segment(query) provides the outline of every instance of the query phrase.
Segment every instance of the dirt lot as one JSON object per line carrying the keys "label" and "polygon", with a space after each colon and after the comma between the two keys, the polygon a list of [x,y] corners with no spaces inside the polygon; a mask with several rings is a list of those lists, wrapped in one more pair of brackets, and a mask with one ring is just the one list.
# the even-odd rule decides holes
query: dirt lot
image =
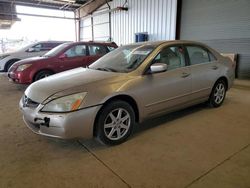
{"label": "dirt lot", "polygon": [[227,97],[223,106],[216,109],[210,109],[203,104],[145,122],[136,129],[132,137],[124,144],[113,147],[102,146],[94,140],[66,141],[46,138],[33,134],[24,124],[18,108],[18,103],[26,87],[9,83],[5,75],[0,74],[0,187],[23,187],[27,188],[42,187],[61,187],[144,187],[209,188],[213,187],[242,188],[250,187],[250,83],[246,80],[242,86],[240,81],[227,93]]}

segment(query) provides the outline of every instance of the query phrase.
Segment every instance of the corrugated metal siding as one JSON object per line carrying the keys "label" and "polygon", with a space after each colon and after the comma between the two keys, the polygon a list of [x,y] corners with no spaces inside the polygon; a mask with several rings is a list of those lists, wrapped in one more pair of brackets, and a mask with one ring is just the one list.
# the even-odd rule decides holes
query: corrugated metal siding
{"label": "corrugated metal siding", "polygon": [[240,78],[250,78],[250,12],[249,14],[250,6],[250,0],[209,0],[211,1],[189,0],[188,1],[182,0],[181,27],[180,38],[190,40],[197,40],[205,43],[221,52],[226,53],[238,53],[238,68],[237,73]]}
{"label": "corrugated metal siding", "polygon": [[[135,33],[142,32],[147,32],[149,35],[149,40],[170,40],[175,39],[176,19],[177,4],[177,0],[128,0],[126,5],[128,6],[129,11],[117,11],[111,13],[111,33],[113,41],[120,45],[124,44],[133,43],[135,37]],[[109,27],[104,25],[103,23],[103,27],[94,27],[94,37],[99,34],[105,35],[109,33]],[[124,4],[125,0],[114,0],[110,3],[111,9],[115,8]],[[86,33],[86,30],[91,31],[86,29],[81,28],[81,34],[81,39],[90,39],[92,38],[87,38],[93,34]],[[108,18],[108,13],[100,16],[103,19]],[[107,5],[105,5],[100,9],[107,8]],[[101,39],[108,39],[108,37],[104,37]],[[85,35],[88,37],[83,36]]]}
{"label": "corrugated metal siding", "polygon": [[[166,40],[175,39],[176,17],[177,4],[177,0],[128,0],[127,5],[129,9],[128,11],[121,11],[113,12],[111,21],[112,25],[112,37],[114,41],[118,44],[124,44],[133,43],[135,40],[135,33],[142,32],[148,32],[150,41],[155,40]],[[125,0],[115,0],[111,3],[111,7],[114,8],[118,6],[122,6]]]}

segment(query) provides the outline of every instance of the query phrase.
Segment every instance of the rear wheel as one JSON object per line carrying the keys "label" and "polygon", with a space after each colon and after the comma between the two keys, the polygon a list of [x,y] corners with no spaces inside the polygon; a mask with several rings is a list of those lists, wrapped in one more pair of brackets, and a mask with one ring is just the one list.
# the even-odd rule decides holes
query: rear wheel
{"label": "rear wheel", "polygon": [[35,81],[45,78],[53,74],[53,72],[46,70],[42,71],[41,71],[36,74],[34,80]]}
{"label": "rear wheel", "polygon": [[126,102],[118,100],[110,103],[104,106],[102,110],[100,112],[97,121],[97,136],[99,140],[105,144],[112,145],[114,145],[119,144],[123,142],[128,138],[131,133],[135,123],[135,116],[133,108]]}
{"label": "rear wheel", "polygon": [[226,84],[224,80],[218,80],[215,84],[210,95],[209,101],[209,105],[212,107],[217,107],[221,106],[225,98],[226,94]]}

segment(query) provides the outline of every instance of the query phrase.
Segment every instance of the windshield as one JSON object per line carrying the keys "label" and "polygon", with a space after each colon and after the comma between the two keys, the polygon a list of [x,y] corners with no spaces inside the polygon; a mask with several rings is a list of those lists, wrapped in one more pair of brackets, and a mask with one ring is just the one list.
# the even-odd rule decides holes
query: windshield
{"label": "windshield", "polygon": [[47,57],[52,57],[56,55],[72,43],[64,43],[52,49],[42,56]]}
{"label": "windshield", "polygon": [[136,69],[144,60],[155,48],[155,47],[156,46],[144,44],[146,45],[139,44],[137,45],[128,45],[120,47],[104,56],[91,65],[89,68],[104,71],[121,72],[123,73],[130,72]]}

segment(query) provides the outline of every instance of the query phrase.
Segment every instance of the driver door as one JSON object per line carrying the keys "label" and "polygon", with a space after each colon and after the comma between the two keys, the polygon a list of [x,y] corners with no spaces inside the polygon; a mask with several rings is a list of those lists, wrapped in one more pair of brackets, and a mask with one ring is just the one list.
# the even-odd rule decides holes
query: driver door
{"label": "driver door", "polygon": [[60,58],[59,56],[59,66],[60,72],[63,71],[70,70],[68,69],[73,69],[79,67],[83,67],[87,65],[88,63],[88,57],[86,53],[86,45],[84,44],[79,44],[71,47],[67,50],[64,53]]}
{"label": "driver door", "polygon": [[38,43],[40,44],[37,44],[26,50],[26,52],[23,56],[22,58],[34,57],[42,55],[47,52],[45,51],[43,51],[41,50],[43,46],[43,43]]}
{"label": "driver door", "polygon": [[167,71],[158,73],[150,73],[150,69],[146,75],[142,76],[142,84],[139,90],[143,99],[144,109],[145,115],[148,117],[156,115],[167,112],[172,110],[177,109],[186,104],[189,100],[189,96],[191,93],[191,73],[190,68],[186,66],[184,50],[183,46],[174,46],[170,47],[166,47],[162,49],[152,62],[151,64],[158,63],[163,63],[167,64]]}

